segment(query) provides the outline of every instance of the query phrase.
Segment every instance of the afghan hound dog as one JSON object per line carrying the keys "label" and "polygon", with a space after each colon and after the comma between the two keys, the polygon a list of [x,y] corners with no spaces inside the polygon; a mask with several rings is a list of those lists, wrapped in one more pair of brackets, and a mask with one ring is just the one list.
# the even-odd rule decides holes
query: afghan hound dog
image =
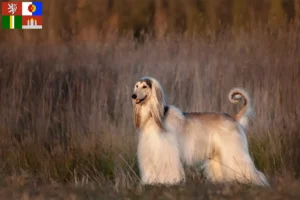
{"label": "afghan hound dog", "polygon": [[269,186],[268,182],[264,174],[257,170],[249,154],[248,145],[245,131],[247,127],[249,119],[254,112],[251,101],[246,91],[240,88],[233,88],[229,93],[229,102],[236,103],[244,99],[244,106],[235,116],[231,116],[225,113],[185,113],[173,106],[166,104],[164,92],[158,81],[151,77],[144,77],[135,84],[132,99],[134,110],[134,118],[135,126],[139,133],[138,151],[137,155],[141,177],[141,184],[177,184],[185,181],[185,174],[183,166],[193,166],[201,162],[207,179],[214,183],[222,183],[235,181],[246,184],[253,184],[263,186]]}

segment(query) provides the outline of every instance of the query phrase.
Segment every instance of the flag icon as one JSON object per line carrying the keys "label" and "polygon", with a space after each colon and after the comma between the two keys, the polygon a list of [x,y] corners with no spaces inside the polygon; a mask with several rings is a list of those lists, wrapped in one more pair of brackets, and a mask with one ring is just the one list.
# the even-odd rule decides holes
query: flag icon
{"label": "flag icon", "polygon": [[2,28],[5,29],[42,29],[42,2],[2,2]]}
{"label": "flag icon", "polygon": [[23,16],[22,19],[22,29],[42,29],[42,16]]}
{"label": "flag icon", "polygon": [[42,2],[22,2],[22,15],[25,16],[41,16],[42,14]]}
{"label": "flag icon", "polygon": [[22,29],[22,16],[16,16],[10,15],[12,16],[2,16],[2,28],[5,29]]}
{"label": "flag icon", "polygon": [[22,2],[2,2],[2,15],[22,15]]}

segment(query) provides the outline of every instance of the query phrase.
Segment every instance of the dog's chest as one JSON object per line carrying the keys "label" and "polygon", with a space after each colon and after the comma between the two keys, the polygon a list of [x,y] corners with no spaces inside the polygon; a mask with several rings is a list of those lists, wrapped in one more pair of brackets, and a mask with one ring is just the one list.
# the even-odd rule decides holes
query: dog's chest
{"label": "dog's chest", "polygon": [[157,131],[157,127],[148,127],[146,132],[141,132],[140,135],[138,149],[139,153],[144,155],[144,158],[149,157],[146,159],[157,159],[156,162],[159,160],[164,159],[164,153],[169,154],[168,151],[177,151],[174,149],[176,149],[178,145],[176,140],[175,135],[168,133],[163,133],[158,130]]}

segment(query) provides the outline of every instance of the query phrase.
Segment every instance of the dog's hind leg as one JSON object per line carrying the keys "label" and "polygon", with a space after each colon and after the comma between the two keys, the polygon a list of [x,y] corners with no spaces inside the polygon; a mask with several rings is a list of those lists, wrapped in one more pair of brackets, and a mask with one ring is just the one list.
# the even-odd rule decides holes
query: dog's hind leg
{"label": "dog's hind leg", "polygon": [[247,141],[244,132],[235,130],[237,131],[227,131],[219,134],[220,140],[220,154],[221,166],[224,177],[224,180],[229,181],[227,182],[235,181],[246,184],[252,184],[264,186],[269,186],[266,178],[262,173],[257,170],[249,154]]}
{"label": "dog's hind leg", "polygon": [[217,140],[219,140],[218,136],[215,136],[215,134],[212,138],[212,145],[211,143],[212,148],[210,150],[211,154],[210,152],[209,158],[205,161],[204,168],[205,173],[207,178],[212,182],[215,183],[219,183],[224,181],[224,178],[221,165],[221,159],[218,145],[219,141]]}

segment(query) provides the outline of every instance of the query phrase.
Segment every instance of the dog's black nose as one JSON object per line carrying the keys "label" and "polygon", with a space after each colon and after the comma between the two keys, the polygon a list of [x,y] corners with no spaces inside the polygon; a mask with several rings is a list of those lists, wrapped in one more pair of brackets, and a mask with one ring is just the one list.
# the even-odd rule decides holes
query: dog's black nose
{"label": "dog's black nose", "polygon": [[132,96],[133,99],[136,99],[137,97],[136,93],[135,95],[134,93]]}

